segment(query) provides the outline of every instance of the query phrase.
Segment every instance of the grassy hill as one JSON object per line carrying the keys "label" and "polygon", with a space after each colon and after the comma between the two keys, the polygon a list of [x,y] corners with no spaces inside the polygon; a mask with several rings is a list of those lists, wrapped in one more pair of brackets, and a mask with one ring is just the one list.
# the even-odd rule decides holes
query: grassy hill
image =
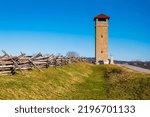
{"label": "grassy hill", "polygon": [[133,72],[129,71],[124,68],[118,66],[112,65],[96,65],[85,63],[79,63],[67,65],[62,67],[54,68],[43,69],[43,73],[36,70],[30,71],[26,71],[24,76],[20,73],[13,76],[0,76],[0,99],[41,99],[39,100],[46,99],[54,100],[63,99],[73,99],[77,100],[80,99],[84,99],[88,100],[93,99],[99,100],[100,99],[150,99],[150,75]]}

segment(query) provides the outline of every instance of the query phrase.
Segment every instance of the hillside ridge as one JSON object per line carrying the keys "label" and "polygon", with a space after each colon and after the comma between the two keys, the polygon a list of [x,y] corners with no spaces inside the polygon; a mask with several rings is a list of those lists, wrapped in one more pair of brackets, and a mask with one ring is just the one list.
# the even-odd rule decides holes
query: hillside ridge
{"label": "hillside ridge", "polygon": [[23,76],[19,71],[16,75],[4,76],[0,76],[0,99],[6,99],[13,100],[11,99],[20,100],[46,100],[83,100],[89,100],[122,99],[150,99],[150,75],[148,74],[138,73],[134,72],[130,72],[121,67],[114,65],[97,65],[86,63],[76,63],[54,68],[43,69],[43,72],[39,72],[39,71],[35,69],[32,71],[25,71]]}

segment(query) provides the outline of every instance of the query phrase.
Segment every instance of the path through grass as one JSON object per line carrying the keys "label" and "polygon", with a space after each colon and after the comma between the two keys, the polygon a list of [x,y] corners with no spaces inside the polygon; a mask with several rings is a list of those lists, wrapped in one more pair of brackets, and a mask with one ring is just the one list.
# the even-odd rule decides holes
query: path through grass
{"label": "path through grass", "polygon": [[150,99],[150,75],[143,74],[126,71],[126,70],[120,67],[111,65],[94,65],[86,63],[79,63],[67,65],[62,67],[54,68],[43,69],[43,73],[36,70],[30,71],[26,71],[24,76],[20,73],[13,76],[0,76],[0,99],[15,99],[19,100],[22,99],[37,100],[35,99],[44,100],[44,99],[53,100],[71,99],[78,100],[89,100],[112,99]]}

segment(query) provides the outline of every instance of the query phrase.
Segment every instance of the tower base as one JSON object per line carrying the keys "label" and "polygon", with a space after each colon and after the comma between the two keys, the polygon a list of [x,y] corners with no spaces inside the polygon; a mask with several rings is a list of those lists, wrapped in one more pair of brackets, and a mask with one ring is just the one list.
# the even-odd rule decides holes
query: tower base
{"label": "tower base", "polygon": [[102,60],[96,60],[95,64],[99,65],[100,64],[109,64],[110,63],[109,60],[104,60],[106,61]]}

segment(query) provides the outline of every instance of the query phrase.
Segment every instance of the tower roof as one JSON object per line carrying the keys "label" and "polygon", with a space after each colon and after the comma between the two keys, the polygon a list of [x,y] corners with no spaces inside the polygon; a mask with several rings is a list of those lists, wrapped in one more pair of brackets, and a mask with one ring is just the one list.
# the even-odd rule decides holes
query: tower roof
{"label": "tower roof", "polygon": [[101,14],[97,16],[94,18],[94,20],[99,19],[109,19],[111,18],[103,14]]}

